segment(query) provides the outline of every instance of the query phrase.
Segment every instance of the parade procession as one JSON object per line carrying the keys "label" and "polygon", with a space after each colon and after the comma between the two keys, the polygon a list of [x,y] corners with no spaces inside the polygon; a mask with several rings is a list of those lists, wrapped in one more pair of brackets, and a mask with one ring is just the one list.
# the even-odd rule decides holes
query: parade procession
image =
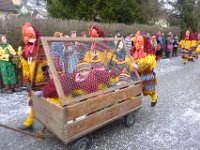
{"label": "parade procession", "polygon": [[[0,136],[0,149],[18,150],[23,149],[54,149],[91,150],[110,149],[114,150],[131,149],[198,149],[200,145],[199,141],[200,107],[199,81],[200,77],[199,61],[200,47],[200,30],[182,18],[179,23],[181,27],[162,27],[151,30],[151,27],[145,28],[137,26],[133,29],[129,22],[120,26],[116,24],[112,26],[108,24],[99,7],[93,14],[96,18],[87,24],[76,17],[83,13],[82,9],[87,2],[80,0],[74,13],[75,17],[70,19],[80,20],[69,22],[64,20],[54,20],[56,15],[66,15],[63,10],[56,14],[57,7],[54,1],[45,2],[49,15],[54,18],[36,18],[40,11],[35,11],[30,17],[22,16],[0,19]],[[64,4],[60,0],[56,0],[60,8],[66,9],[66,13],[70,14],[68,6],[75,7],[69,3]],[[0,0],[0,14],[2,5],[8,6],[7,2]],[[98,2],[108,8],[109,4]],[[105,25],[96,20],[98,16]],[[34,4],[39,8],[40,0]],[[171,3],[180,5],[179,1]],[[84,21],[88,18],[85,12]],[[11,30],[10,25],[16,26]],[[194,4],[200,4],[198,0]],[[26,6],[31,2],[27,1]],[[96,16],[97,11],[101,12]],[[113,8],[113,16],[115,11]]]}

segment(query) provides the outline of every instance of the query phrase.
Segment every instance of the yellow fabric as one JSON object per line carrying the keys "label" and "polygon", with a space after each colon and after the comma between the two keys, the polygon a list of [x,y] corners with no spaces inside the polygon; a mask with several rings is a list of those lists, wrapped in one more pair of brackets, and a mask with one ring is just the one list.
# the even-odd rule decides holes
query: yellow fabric
{"label": "yellow fabric", "polygon": [[[110,59],[112,55],[112,51],[105,50],[103,51],[96,50],[97,60],[104,64],[106,64]],[[92,59],[94,58],[94,53],[91,51],[87,51],[84,58],[84,62],[85,61],[89,63],[94,62],[96,61]]]}
{"label": "yellow fabric", "polygon": [[192,42],[191,44],[191,40],[181,40],[179,43],[179,47],[182,49],[190,50]]}
{"label": "yellow fabric", "polygon": [[18,56],[21,56],[22,54],[22,47],[20,45],[18,48],[18,53],[17,51]]}
{"label": "yellow fabric", "polygon": [[143,90],[144,97],[145,96],[150,95],[150,96],[156,93],[155,89],[153,90]]}
{"label": "yellow fabric", "polygon": [[[31,64],[28,64],[28,61],[21,57],[22,58],[20,58],[23,70],[23,77],[24,77],[30,80],[31,82],[33,75],[34,71],[35,61],[33,60]],[[46,81],[46,76],[43,75],[42,68],[43,65],[47,64],[47,61],[45,60],[39,60],[38,67],[36,68],[38,68],[35,80],[36,83],[42,82]]]}
{"label": "yellow fabric", "polygon": [[9,54],[6,54],[6,50],[9,50],[10,54],[14,55],[15,57],[16,53],[14,49],[13,49],[11,45],[9,45],[9,43],[7,48],[4,48],[0,47],[0,60],[7,61],[9,61]]}
{"label": "yellow fabric", "polygon": [[80,89],[75,89],[77,90],[72,91],[72,95],[75,97],[82,96],[80,95],[85,95],[87,93],[85,91]]}
{"label": "yellow fabric", "polygon": [[111,84],[115,84],[119,81],[119,77],[110,77],[109,80],[110,85]]}
{"label": "yellow fabric", "polygon": [[152,95],[151,96],[151,102],[156,102],[157,100],[157,96],[158,95],[154,94]]}
{"label": "yellow fabric", "polygon": [[200,42],[198,46],[197,45],[196,53],[199,54],[200,54]]}
{"label": "yellow fabric", "polygon": [[27,118],[23,123],[23,125],[27,127],[32,125],[34,122],[34,111],[32,106],[30,106],[30,110],[29,114]]}
{"label": "yellow fabric", "polygon": [[119,61],[121,60],[117,59],[116,55],[114,56],[112,61],[117,64],[122,65],[122,64],[126,64],[126,68],[128,72],[129,71],[131,73],[135,72],[134,71],[134,69],[132,65],[131,66],[131,62],[129,58],[127,56],[124,61]]}
{"label": "yellow fabric", "polygon": [[139,72],[141,72],[151,70],[155,68],[156,66],[156,56],[154,55],[149,55],[151,54],[148,55],[145,57],[138,60]]}
{"label": "yellow fabric", "polygon": [[[47,98],[47,101],[49,101],[59,106],[63,105],[62,104],[61,99],[57,97],[53,98]],[[65,95],[65,99],[72,99],[72,96],[70,95],[66,96]]]}
{"label": "yellow fabric", "polygon": [[99,84],[98,87],[98,91],[101,90],[108,88],[109,87],[105,84]]}
{"label": "yellow fabric", "polygon": [[197,43],[197,40],[192,40],[191,43],[191,47],[195,47]]}

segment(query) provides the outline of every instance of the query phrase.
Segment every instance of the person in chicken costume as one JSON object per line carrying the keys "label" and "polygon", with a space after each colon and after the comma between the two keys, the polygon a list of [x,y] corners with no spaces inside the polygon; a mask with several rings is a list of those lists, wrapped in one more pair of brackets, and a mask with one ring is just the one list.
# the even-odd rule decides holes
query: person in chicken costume
{"label": "person in chicken costume", "polygon": [[[40,34],[34,27],[33,28],[29,22],[26,22],[22,28],[22,33],[24,40],[25,47],[24,48],[20,58],[22,66],[23,72],[23,79],[26,84],[27,88],[26,90],[28,94],[29,98],[29,102],[30,110],[29,114],[27,118],[23,123],[23,126],[20,127],[20,129],[27,130],[32,130],[32,126],[34,121],[34,111],[32,105],[32,97],[30,89],[31,83],[33,77],[34,71],[34,67],[36,63],[35,59],[36,59],[37,48],[39,43]],[[43,55],[42,54],[39,60],[37,60],[38,65],[37,69],[38,67],[37,73],[35,79],[35,83],[43,82],[46,81],[47,76],[43,74],[42,67],[47,64],[46,57]]]}
{"label": "person in chicken costume", "polygon": [[156,75],[154,71],[154,69],[156,66],[156,62],[155,49],[147,38],[138,31],[134,37],[133,40],[135,48],[134,46],[133,60],[137,63],[138,67],[138,71],[141,77],[141,80],[144,86],[143,89],[143,93],[145,96],[147,95],[151,96],[151,106],[154,107],[157,103],[156,84],[157,80],[156,79]]}
{"label": "person in chicken costume", "polygon": [[[101,63],[106,64],[111,57],[112,53],[112,51],[110,49],[109,45],[105,42],[94,42],[96,41],[92,42],[89,52],[88,50],[85,55],[84,60],[85,61],[89,63],[92,62],[97,56],[99,60],[100,58]],[[106,36],[104,30],[97,26],[92,26],[89,31],[89,36],[92,38],[101,38],[99,37],[104,38]]]}
{"label": "person in chicken costume", "polygon": [[198,37],[196,48],[197,57],[196,58],[197,60],[199,53],[200,55],[200,34],[199,32]]}
{"label": "person in chicken costume", "polygon": [[190,48],[191,50],[191,43],[190,36],[190,32],[188,29],[185,33],[185,35],[181,41],[179,43],[179,48],[181,49],[181,53],[184,64],[186,64],[188,61],[191,55]]}
{"label": "person in chicken costume", "polygon": [[189,60],[191,61],[195,61],[198,56],[198,52],[196,51],[198,40],[198,33],[196,32],[192,34],[191,34],[190,38],[191,42],[190,54],[191,52]]}

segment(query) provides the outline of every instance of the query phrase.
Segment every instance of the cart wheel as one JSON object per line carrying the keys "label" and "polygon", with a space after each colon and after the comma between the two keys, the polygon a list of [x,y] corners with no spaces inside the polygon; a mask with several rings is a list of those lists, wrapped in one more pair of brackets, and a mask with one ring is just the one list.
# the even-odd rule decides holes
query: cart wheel
{"label": "cart wheel", "polygon": [[87,137],[86,136],[84,137],[79,139],[73,144],[72,149],[73,150],[86,150],[90,148],[91,144],[91,140]]}
{"label": "cart wheel", "polygon": [[126,127],[132,126],[135,122],[135,116],[133,114],[129,114],[125,116],[124,119],[124,123]]}

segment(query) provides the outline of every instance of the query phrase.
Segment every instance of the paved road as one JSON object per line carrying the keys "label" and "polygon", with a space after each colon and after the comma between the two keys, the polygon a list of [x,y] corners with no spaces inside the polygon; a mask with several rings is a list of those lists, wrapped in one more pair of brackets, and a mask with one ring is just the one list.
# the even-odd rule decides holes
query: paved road
{"label": "paved road", "polygon": [[[135,113],[136,117],[136,122],[133,127],[125,128],[121,120],[119,120],[91,134],[93,141],[91,150],[135,150],[133,149],[142,150],[161,150],[170,149],[175,150],[180,149],[187,149],[200,150],[200,83],[199,85],[200,77],[200,60],[183,65],[181,58],[173,58],[169,60],[169,59],[160,60],[156,69],[158,77],[158,96],[159,98],[157,107],[153,108],[150,107],[150,98],[146,96],[143,100],[143,106],[139,111]],[[44,140],[35,139],[31,137],[0,128],[0,149],[4,150],[34,150],[38,149],[45,150],[64,150],[69,148],[55,138],[51,138]],[[0,122],[7,125],[18,127],[28,113],[28,108],[26,104],[27,95],[23,92],[10,95],[6,95],[0,94]],[[36,124],[37,129],[40,126]]]}

